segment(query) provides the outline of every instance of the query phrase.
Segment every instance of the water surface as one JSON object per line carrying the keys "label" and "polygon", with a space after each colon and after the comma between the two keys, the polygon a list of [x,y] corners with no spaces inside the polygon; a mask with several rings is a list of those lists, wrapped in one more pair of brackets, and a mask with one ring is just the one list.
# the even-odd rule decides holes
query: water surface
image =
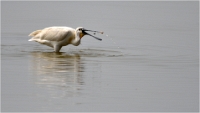
{"label": "water surface", "polygon": [[[115,112],[119,111],[140,112],[199,112],[199,2],[2,2],[1,14],[2,17],[1,44],[1,107],[3,112],[23,112],[50,111],[54,112],[59,111],[65,112],[70,111],[111,111]],[[96,35],[104,40],[100,41],[96,40],[88,36],[83,37],[81,45],[77,47],[71,45],[62,48],[60,53],[54,53],[52,48],[33,42],[28,42],[28,34],[35,30],[44,28],[51,26],[69,26],[74,28],[82,26],[88,29],[104,31],[104,35]]]}

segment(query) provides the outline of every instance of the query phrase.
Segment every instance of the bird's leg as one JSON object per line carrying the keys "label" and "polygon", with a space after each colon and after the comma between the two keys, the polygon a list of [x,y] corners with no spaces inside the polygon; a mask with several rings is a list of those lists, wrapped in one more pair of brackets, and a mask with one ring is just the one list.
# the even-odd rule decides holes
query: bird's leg
{"label": "bird's leg", "polygon": [[62,46],[55,45],[54,48],[54,50],[57,54],[59,52]]}

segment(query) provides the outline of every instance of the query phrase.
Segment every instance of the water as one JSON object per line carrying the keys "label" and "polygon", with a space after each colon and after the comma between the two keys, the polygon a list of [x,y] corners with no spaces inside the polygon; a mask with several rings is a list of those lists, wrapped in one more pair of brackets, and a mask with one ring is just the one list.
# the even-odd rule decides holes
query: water
{"label": "water", "polygon": [[[115,41],[114,41],[112,37],[110,37],[107,35],[105,36],[111,39],[111,43],[112,41],[115,46],[117,45]],[[118,45],[117,48],[120,48]]]}
{"label": "water", "polygon": [[[1,14],[2,20],[1,29],[1,110],[4,112],[24,112],[49,111],[56,112],[61,111],[65,112],[70,111],[107,111],[111,111],[115,112],[120,111],[141,112],[145,111],[150,112],[199,112],[199,10],[198,2],[51,2],[47,2],[2,2]],[[75,28],[81,26],[92,30],[103,31],[104,35],[98,33],[94,35],[103,39],[99,41],[87,36],[83,37],[81,45],[77,47],[70,45],[61,49],[61,53],[54,53],[52,48],[33,42],[28,42],[28,34],[35,30],[51,26],[67,26]]]}

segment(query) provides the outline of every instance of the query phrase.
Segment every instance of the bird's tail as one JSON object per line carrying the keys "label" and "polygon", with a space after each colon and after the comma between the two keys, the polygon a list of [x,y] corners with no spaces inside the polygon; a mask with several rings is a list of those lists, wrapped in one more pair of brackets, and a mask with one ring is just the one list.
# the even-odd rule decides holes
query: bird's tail
{"label": "bird's tail", "polygon": [[33,39],[29,39],[28,41],[35,41]]}
{"label": "bird's tail", "polygon": [[28,35],[34,37],[35,36],[43,30],[37,30],[33,32]]}

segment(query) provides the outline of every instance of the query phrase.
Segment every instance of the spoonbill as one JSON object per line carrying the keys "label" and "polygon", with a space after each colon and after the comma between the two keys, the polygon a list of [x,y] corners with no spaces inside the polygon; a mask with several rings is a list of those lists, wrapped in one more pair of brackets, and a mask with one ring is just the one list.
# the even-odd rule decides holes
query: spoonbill
{"label": "spoonbill", "polygon": [[88,30],[82,27],[78,27],[75,29],[68,27],[56,26],[52,26],[54,27],[48,27],[41,30],[36,30],[28,35],[33,37],[27,41],[34,41],[39,43],[42,44],[46,45],[53,48],[55,52],[59,52],[62,47],[63,46],[67,46],[69,44],[73,44],[74,46],[78,46],[80,43],[83,36],[86,35],[92,36],[94,38],[101,41],[103,39],[101,39],[90,34],[85,31],[87,31],[96,32],[94,33],[99,33],[103,34],[103,32],[96,31],[90,30]]}

